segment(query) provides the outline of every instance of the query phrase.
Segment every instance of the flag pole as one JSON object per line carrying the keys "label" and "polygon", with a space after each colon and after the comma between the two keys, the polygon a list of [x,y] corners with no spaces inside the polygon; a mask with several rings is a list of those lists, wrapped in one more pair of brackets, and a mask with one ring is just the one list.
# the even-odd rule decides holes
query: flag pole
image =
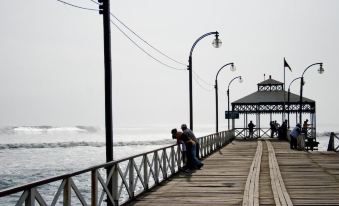
{"label": "flag pole", "polygon": [[284,77],[283,92],[283,97],[284,101],[283,106],[283,113],[282,122],[284,122],[285,118],[285,63],[286,61],[284,56]]}
{"label": "flag pole", "polygon": [[[285,114],[285,72],[287,66],[292,73],[292,70],[288,63],[287,64],[286,60],[284,56],[284,92],[283,90],[284,98],[284,103],[283,114]],[[289,106],[290,108],[290,102],[288,102],[288,106],[289,110],[288,111],[288,116],[290,111],[290,110]],[[284,121],[284,118],[283,119]]]}

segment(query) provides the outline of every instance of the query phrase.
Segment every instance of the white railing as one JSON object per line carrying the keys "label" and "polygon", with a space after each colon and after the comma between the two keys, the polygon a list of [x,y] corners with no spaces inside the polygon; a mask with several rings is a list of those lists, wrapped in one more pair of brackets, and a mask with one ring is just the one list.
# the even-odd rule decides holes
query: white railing
{"label": "white railing", "polygon": [[[270,128],[254,128],[253,131],[253,137],[255,138],[266,137],[270,137],[271,133],[271,132]],[[235,135],[235,137],[242,138],[248,138],[249,134],[249,132],[248,128],[236,128],[234,129]],[[274,134],[274,137],[278,136],[276,135],[278,134]]]}
{"label": "white railing", "polygon": [[[145,192],[179,171],[183,165],[183,162],[180,148],[175,144],[169,146],[126,158],[95,166],[79,171],[38,181],[24,185],[6,189],[0,191],[0,204],[9,205],[21,205],[30,206],[39,205],[43,206],[52,205],[50,206],[61,205],[67,206],[74,205],[81,205],[85,206],[90,205],[94,206],[105,205],[119,205],[127,202],[133,199],[139,194]],[[234,137],[233,131],[224,131],[218,133],[198,138],[200,145],[200,157],[203,158],[229,143]]]}

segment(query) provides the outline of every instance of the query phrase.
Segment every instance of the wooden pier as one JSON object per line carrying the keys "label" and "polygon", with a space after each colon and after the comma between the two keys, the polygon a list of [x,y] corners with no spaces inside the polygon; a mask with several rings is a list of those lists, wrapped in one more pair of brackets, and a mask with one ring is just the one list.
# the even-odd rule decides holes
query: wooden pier
{"label": "wooden pier", "polygon": [[204,160],[204,169],[198,170],[191,174],[187,174],[180,172],[159,185],[128,203],[128,205],[155,205],[159,206],[180,205],[270,205],[339,205],[339,154],[334,152],[310,152],[290,150],[288,142],[280,141],[273,139],[258,139],[249,141],[239,140],[235,140],[220,150],[216,152]]}

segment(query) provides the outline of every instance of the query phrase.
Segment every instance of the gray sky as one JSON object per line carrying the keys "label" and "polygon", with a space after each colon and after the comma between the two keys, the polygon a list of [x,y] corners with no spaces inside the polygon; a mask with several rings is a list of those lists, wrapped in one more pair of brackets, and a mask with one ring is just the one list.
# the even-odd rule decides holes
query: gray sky
{"label": "gray sky", "polygon": [[[262,0],[258,1],[230,0],[209,1],[197,0],[177,0],[167,1],[145,0],[140,1],[122,0],[111,0],[111,12],[151,44],[175,59],[186,64],[191,47],[195,40],[206,32],[219,31],[223,46],[216,50],[211,44],[213,37],[208,37],[199,42],[193,53],[193,71],[210,84],[200,83],[209,90],[203,89],[194,81],[194,124],[215,124],[215,99],[213,86],[216,73],[221,66],[229,62],[235,62],[237,69],[236,73],[226,69],[219,75],[220,127],[225,129],[224,111],[227,106],[226,93],[228,82],[237,75],[243,75],[244,83],[233,82],[231,88],[231,102],[257,90],[256,84],[269,75],[276,80],[283,81],[283,60],[285,56],[293,71],[286,71],[286,83],[299,76],[309,64],[322,61],[326,72],[320,76],[313,67],[305,75],[304,96],[317,101],[317,124],[339,123],[337,119],[339,94],[337,88],[339,62],[338,58],[339,48],[339,1],[331,0]],[[0,126],[18,125],[104,125],[104,79],[102,17],[96,12],[82,10],[66,6],[54,0],[16,0],[18,1],[1,1],[0,14],[1,31],[0,36]],[[114,126],[174,124],[188,123],[188,72],[169,69],[156,62],[140,51],[112,25],[113,112]],[[88,0],[69,0],[68,2],[86,7],[97,8],[96,4]],[[141,45],[153,55],[168,64],[180,68],[186,67],[167,60]],[[292,85],[292,92],[299,94],[299,83]]]}

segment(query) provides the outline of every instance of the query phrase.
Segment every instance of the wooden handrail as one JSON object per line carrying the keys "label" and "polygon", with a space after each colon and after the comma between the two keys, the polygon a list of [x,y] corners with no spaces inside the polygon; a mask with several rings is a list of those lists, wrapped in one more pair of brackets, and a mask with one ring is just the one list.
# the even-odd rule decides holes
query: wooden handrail
{"label": "wooden handrail", "polygon": [[177,144],[173,144],[173,145],[168,146],[142,153],[131,156],[130,157],[122,158],[121,159],[106,163],[97,165],[81,170],[74,172],[52,177],[41,179],[43,180],[34,181],[28,184],[20,185],[21,186],[16,186],[2,190],[0,190],[0,197],[6,196],[26,189],[36,187],[65,179],[85,173],[99,169],[109,167],[124,161],[145,155],[153,153],[157,151],[165,149],[170,148],[176,145]]}
{"label": "wooden handrail", "polygon": [[[92,199],[88,200],[93,203],[101,202],[103,199],[103,194],[106,193],[109,198],[114,201],[115,205],[118,205],[121,194],[121,190],[124,186],[128,192],[129,198],[124,201],[128,201],[133,198],[136,192],[136,184],[138,181],[142,183],[143,188],[141,192],[151,188],[173,175],[179,171],[183,162],[181,155],[180,148],[176,143],[168,146],[163,147],[110,162],[93,166],[82,170],[36,181],[31,183],[0,190],[0,198],[8,196],[19,192],[23,192],[17,203],[26,202],[27,198],[34,199],[40,201],[44,201],[36,188],[40,186],[49,184],[57,181],[61,181],[58,192],[54,196],[53,202],[57,201],[61,193],[61,189],[67,191],[67,195],[64,191],[64,201],[70,201],[69,190],[73,190],[77,194],[76,196],[81,202],[85,201],[81,193],[72,178],[79,175],[90,172],[91,173],[89,181],[92,182],[92,187],[90,196]],[[198,138],[200,145],[200,157],[205,157],[217,150],[222,146],[226,145],[234,136],[233,131],[225,131]],[[99,169],[105,169],[107,168],[111,168],[110,176],[104,181],[99,172]],[[114,186],[112,194],[111,193],[107,186],[107,182],[112,181],[114,182]],[[99,201],[98,202],[98,185],[102,186],[103,190]],[[124,167],[124,162],[128,162],[128,167],[121,169],[121,166]],[[136,160],[138,158],[142,158],[137,161],[141,162],[138,167]],[[152,177],[155,182],[151,186]],[[152,157],[150,160],[148,156]],[[118,181],[119,177],[121,181]]]}

